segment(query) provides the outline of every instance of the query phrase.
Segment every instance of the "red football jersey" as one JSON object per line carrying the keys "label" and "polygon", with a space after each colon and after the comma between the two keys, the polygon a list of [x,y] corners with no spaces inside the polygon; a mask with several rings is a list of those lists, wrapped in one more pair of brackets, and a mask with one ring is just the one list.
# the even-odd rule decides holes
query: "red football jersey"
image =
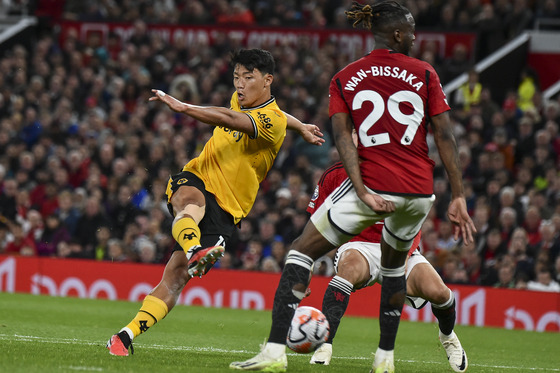
{"label": "red football jersey", "polygon": [[[326,170],[321,177],[317,185],[306,210],[308,212],[312,214],[322,205],[328,195],[329,195],[348,178],[342,163],[338,162]],[[357,236],[356,236],[349,241],[380,243],[382,234],[383,221],[381,221],[365,229]],[[421,237],[421,233],[418,233],[409,252],[409,256],[419,245]]]}
{"label": "red football jersey", "polygon": [[428,118],[442,113],[450,109],[440,83],[439,77],[431,65],[423,61],[389,50],[379,49],[348,65],[334,76],[330,85],[330,93],[329,114],[349,113],[356,129],[359,141],[358,151],[361,162],[362,177],[366,186],[377,192],[398,195],[412,195],[431,196],[433,192],[433,172],[434,162],[428,157],[428,146],[426,141]]}

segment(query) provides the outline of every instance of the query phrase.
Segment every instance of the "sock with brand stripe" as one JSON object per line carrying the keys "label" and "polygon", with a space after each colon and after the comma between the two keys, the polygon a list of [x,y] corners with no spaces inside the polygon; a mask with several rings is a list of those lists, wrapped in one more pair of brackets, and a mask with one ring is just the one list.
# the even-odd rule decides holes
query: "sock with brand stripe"
{"label": "sock with brand stripe", "polygon": [[133,332],[133,338],[148,330],[148,329],[166,316],[168,312],[168,306],[160,299],[150,295],[147,295],[144,300],[142,305],[139,311],[132,321],[124,328]]}
{"label": "sock with brand stripe", "polygon": [[326,343],[332,343],[338,327],[343,316],[347,308],[349,302],[349,298],[353,288],[353,286],[350,282],[343,278],[336,275],[330,282],[325,292],[322,305],[322,310],[326,317],[329,323],[329,336]]}
{"label": "sock with brand stripe", "polygon": [[172,235],[182,248],[187,253],[190,248],[197,245],[200,245],[200,239],[201,233],[199,227],[193,219],[189,217],[184,217],[175,221],[172,228]]}
{"label": "sock with brand stripe", "polygon": [[310,274],[313,263],[312,259],[306,255],[294,250],[289,251],[280,281],[275,294],[272,313],[272,325],[269,337],[268,342],[277,343],[285,345],[288,331],[294,314],[300,302],[304,297],[308,285],[310,280]]}
{"label": "sock with brand stripe", "polygon": [[379,348],[388,351],[394,350],[394,346],[406,294],[406,281],[404,271],[404,266],[397,269],[386,269],[381,266],[381,272],[383,279],[381,294],[379,322],[380,324],[380,335]]}

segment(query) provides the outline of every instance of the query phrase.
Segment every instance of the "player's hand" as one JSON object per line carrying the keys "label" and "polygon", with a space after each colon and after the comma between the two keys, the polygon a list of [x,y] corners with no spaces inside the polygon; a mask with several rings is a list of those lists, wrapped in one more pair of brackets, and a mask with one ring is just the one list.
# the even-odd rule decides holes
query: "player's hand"
{"label": "player's hand", "polygon": [[379,214],[389,213],[395,211],[395,206],[392,201],[388,201],[376,194],[370,193],[369,192],[359,196],[359,198],[375,212]]}
{"label": "player's hand", "polygon": [[182,112],[184,109],[186,104],[182,102],[160,90],[152,89],[153,96],[149,98],[149,101],[160,101],[164,103],[172,110],[176,112]]}
{"label": "player's hand", "polygon": [[325,141],[323,138],[323,134],[320,130],[318,126],[311,124],[305,124],[304,122],[303,127],[304,127],[300,134],[305,141],[311,144],[321,146]]}
{"label": "player's hand", "polygon": [[454,239],[457,241],[461,232],[464,244],[467,245],[474,241],[473,234],[477,231],[475,226],[467,211],[465,198],[459,197],[452,200],[449,205],[447,215],[449,219],[454,225]]}

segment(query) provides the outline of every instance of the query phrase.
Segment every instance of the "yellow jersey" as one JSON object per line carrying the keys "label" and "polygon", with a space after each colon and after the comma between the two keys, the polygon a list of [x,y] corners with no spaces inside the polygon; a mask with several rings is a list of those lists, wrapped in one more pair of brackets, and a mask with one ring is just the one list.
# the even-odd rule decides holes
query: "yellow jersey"
{"label": "yellow jersey", "polygon": [[248,115],[254,125],[254,134],[252,135],[223,127],[216,126],[211,137],[205,145],[198,157],[193,159],[184,166],[183,171],[192,172],[205,182],[207,191],[213,194],[221,208],[232,215],[236,224],[249,213],[255,201],[261,181],[265,178],[272,166],[286,135],[287,121],[285,114],[281,111],[273,97],[257,107],[247,108],[240,107],[236,91],[231,98],[231,109]]}

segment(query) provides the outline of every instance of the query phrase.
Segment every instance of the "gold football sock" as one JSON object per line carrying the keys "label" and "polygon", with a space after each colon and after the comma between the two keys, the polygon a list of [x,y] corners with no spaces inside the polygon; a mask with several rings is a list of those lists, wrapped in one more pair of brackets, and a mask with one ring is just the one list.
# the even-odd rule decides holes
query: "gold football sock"
{"label": "gold football sock", "polygon": [[165,317],[168,312],[168,308],[165,302],[151,295],[147,295],[144,299],[143,303],[139,311],[135,317],[127,326],[133,333],[135,338],[146,330]]}
{"label": "gold football sock", "polygon": [[201,235],[199,227],[193,219],[189,217],[185,217],[176,221],[172,228],[172,234],[175,239],[183,249],[186,253],[191,247],[196,245],[200,245],[200,235]]}

